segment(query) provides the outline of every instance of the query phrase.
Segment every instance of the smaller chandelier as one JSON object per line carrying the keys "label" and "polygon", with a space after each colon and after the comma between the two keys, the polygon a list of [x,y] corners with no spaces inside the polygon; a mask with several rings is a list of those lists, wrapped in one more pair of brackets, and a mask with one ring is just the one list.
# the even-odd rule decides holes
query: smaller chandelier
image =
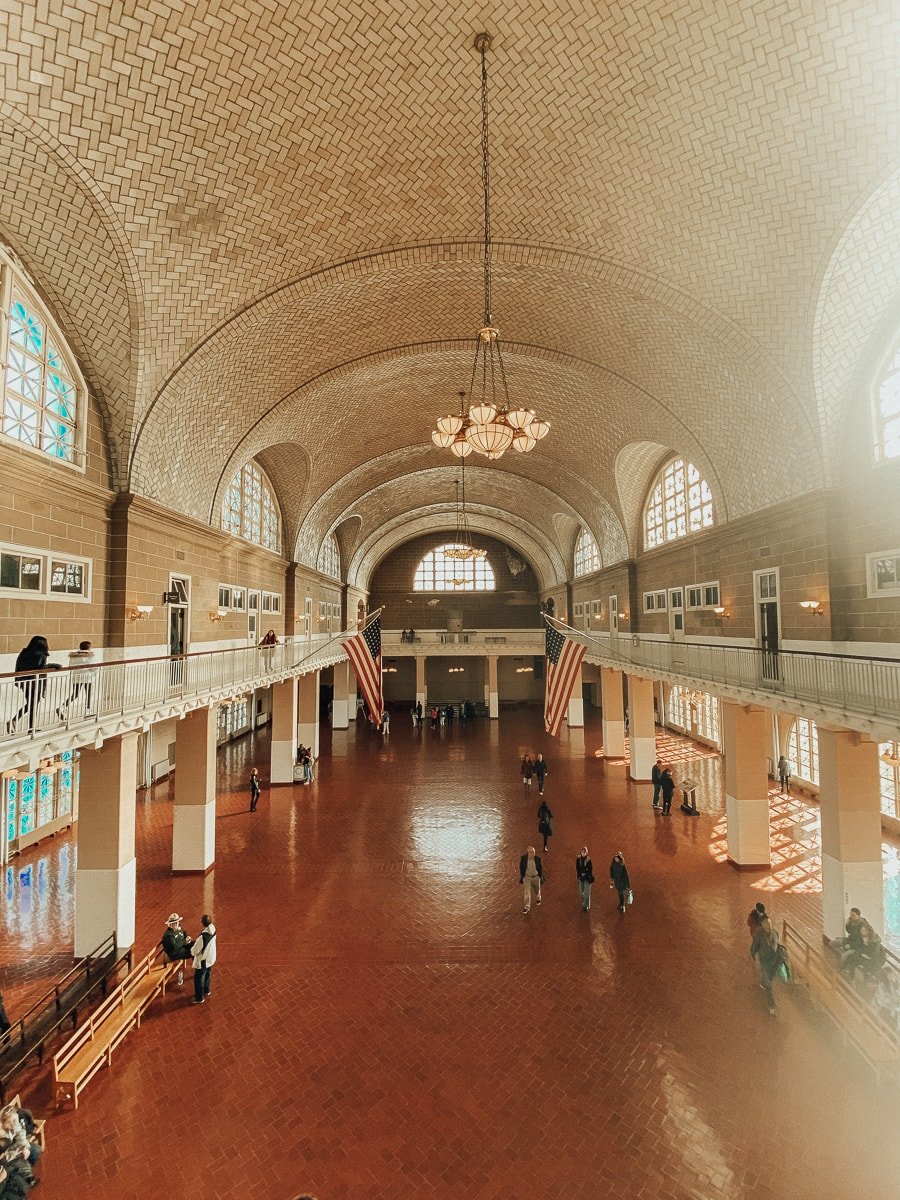
{"label": "smaller chandelier", "polygon": [[[488,551],[473,546],[466,508],[465,491],[465,464],[463,459],[460,464],[461,481],[456,482],[456,530],[455,543],[445,548],[445,557],[459,561],[472,561],[486,557]],[[454,578],[449,581],[454,587],[461,587],[470,580],[467,575],[460,578]]]}
{"label": "smaller chandelier", "polygon": [[460,392],[460,413],[439,417],[431,439],[439,449],[448,449],[462,460],[474,451],[492,460],[498,459],[510,448],[519,453],[529,453],[550,431],[550,423],[537,417],[534,410],[511,404],[500,344],[499,329],[493,322],[491,288],[490,172],[488,122],[488,83],[486,55],[491,46],[491,36],[480,32],[473,43],[481,55],[481,116],[482,182],[484,221],[483,244],[484,319],[477,335],[474,360],[468,393]]}

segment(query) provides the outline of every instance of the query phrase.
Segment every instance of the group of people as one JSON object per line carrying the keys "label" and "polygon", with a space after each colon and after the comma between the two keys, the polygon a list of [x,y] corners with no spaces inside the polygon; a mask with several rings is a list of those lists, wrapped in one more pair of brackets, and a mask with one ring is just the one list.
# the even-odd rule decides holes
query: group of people
{"label": "group of people", "polygon": [[[27,721],[28,732],[33,734],[39,708],[45,696],[47,685],[47,672],[63,670],[63,664],[50,661],[50,647],[46,637],[36,634],[17,655],[15,666],[15,685],[21,694],[17,710],[6,722],[6,731],[8,735],[16,731],[20,719]],[[95,671],[90,668],[96,657],[91,642],[85,639],[68,656],[69,677],[68,685],[55,693],[56,708],[55,713],[56,720],[65,720],[73,702],[81,696],[86,711],[90,709]]]}
{"label": "group of people", "polygon": [[[439,705],[433,704],[428,708],[427,713],[432,730],[436,730],[441,726],[450,726],[457,716],[461,721],[475,715],[473,706],[467,700],[456,704]],[[426,710],[419,700],[410,710],[410,715],[414,730],[423,727],[426,714]]]}
{"label": "group of people", "polygon": [[204,1003],[211,993],[211,973],[217,957],[217,930],[210,916],[204,913],[200,919],[200,933],[192,939],[182,927],[182,918],[176,911],[167,918],[166,927],[160,945],[169,963],[177,964],[176,982],[179,987],[184,984],[184,964],[190,959],[193,970],[194,994],[192,1003],[196,1005]]}
{"label": "group of people", "polygon": [[40,1146],[31,1138],[35,1131],[34,1120],[30,1110],[7,1104],[0,1112],[0,1200],[22,1200],[39,1181],[33,1170],[41,1154]]}
{"label": "group of people", "polygon": [[840,954],[840,970],[852,978],[859,969],[864,979],[875,980],[886,962],[886,953],[880,938],[872,926],[862,915],[859,907],[852,907],[845,925],[845,935],[839,942],[837,948]]}
{"label": "group of people", "polygon": [[770,1015],[775,1015],[775,1004],[773,984],[777,977],[787,982],[792,978],[785,948],[781,943],[764,904],[758,901],[747,917],[747,924],[751,937],[750,956],[757,963],[760,977],[760,985],[765,994],[767,1006]]}
{"label": "group of people", "polygon": [[658,757],[652,769],[651,776],[653,787],[653,809],[661,809],[663,815],[670,815],[672,801],[675,790],[675,783],[672,764],[665,764]]}
{"label": "group of people", "polygon": [[401,643],[414,643],[416,640],[416,635],[413,628],[407,629],[404,628],[401,632]]}
{"label": "group of people", "polygon": [[539,752],[533,760],[530,754],[526,753],[523,757],[521,765],[521,771],[524,788],[531,789],[533,779],[537,779],[539,795],[543,796],[546,777],[549,769],[541,753]]}

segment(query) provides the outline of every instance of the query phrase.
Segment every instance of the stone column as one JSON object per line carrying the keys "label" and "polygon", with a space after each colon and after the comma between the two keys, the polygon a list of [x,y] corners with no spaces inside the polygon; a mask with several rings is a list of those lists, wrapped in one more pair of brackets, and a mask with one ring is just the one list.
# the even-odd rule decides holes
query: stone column
{"label": "stone column", "polygon": [[627,678],[628,698],[630,754],[629,777],[637,781],[649,781],[652,777],[652,769],[656,759],[656,742],[654,712],[654,686],[651,680],[629,674]]}
{"label": "stone column", "polygon": [[722,729],[722,743],[725,762],[725,777],[728,859],[734,866],[763,868],[771,865],[767,761],[767,754],[770,732],[770,713],[765,709],[742,705],[723,699],[721,703]]}
{"label": "stone column", "polygon": [[881,937],[884,927],[884,896],[878,746],[854,732],[824,728],[820,725],[818,729],[822,850],[823,921],[825,935],[830,938],[842,937],[849,907],[857,907]]}
{"label": "stone column", "polygon": [[495,719],[499,717],[498,663],[498,655],[487,655],[488,677],[486,688],[489,717]]}
{"label": "stone column", "polygon": [[136,883],[135,826],[137,759],[139,733],[135,731],[106,741],[102,749],[83,748],[80,761],[80,800],[77,830],[78,863],[75,880],[74,955],[84,958],[115,930],[118,948],[123,949],[134,944]]}
{"label": "stone column", "polygon": [[573,689],[573,693],[568,705],[567,716],[567,724],[569,728],[584,728],[584,707],[582,682],[584,669],[582,665]]}
{"label": "stone column", "polygon": [[416,674],[416,702],[421,703],[424,711],[427,704],[426,675],[426,656],[423,654],[415,654]]}
{"label": "stone column", "polygon": [[271,755],[270,784],[284,784],[293,782],[293,770],[296,759],[297,745],[297,681],[295,677],[272,685],[271,694],[272,707],[271,724]]}
{"label": "stone column", "polygon": [[298,738],[301,744],[310,748],[313,758],[319,758],[319,694],[320,672],[316,671],[299,676],[299,693]]}
{"label": "stone column", "polygon": [[176,758],[173,827],[172,871],[179,873],[203,873],[211,867],[215,859],[216,777],[216,709],[208,706],[191,712],[176,724]]}
{"label": "stone column", "polygon": [[347,729],[349,724],[349,683],[350,667],[349,660],[346,659],[333,665],[332,729]]}
{"label": "stone column", "polygon": [[600,672],[601,684],[602,730],[604,758],[624,758],[625,754],[624,735],[625,731],[622,674],[618,669],[602,667]]}

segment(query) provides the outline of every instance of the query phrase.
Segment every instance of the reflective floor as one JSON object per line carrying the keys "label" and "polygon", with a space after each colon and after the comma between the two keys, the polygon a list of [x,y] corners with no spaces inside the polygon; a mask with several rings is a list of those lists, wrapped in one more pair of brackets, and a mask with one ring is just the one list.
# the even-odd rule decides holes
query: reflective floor
{"label": "reflective floor", "polygon": [[[217,867],[205,879],[170,877],[171,805],[165,784],[140,799],[138,821],[138,952],[152,947],[173,907],[193,932],[204,908],[217,920],[220,942],[209,1004],[191,1007],[187,988],[166,997],[85,1091],[78,1110],[50,1118],[42,1195],[103,1200],[262,1197],[288,1200],[306,1190],[322,1200],[576,1198],[811,1200],[890,1197],[899,1193],[898,1092],[883,1088],[797,990],[780,989],[776,1018],[769,1017],[748,956],[747,911],[762,894],[772,912],[817,927],[819,896],[803,861],[816,855],[816,812],[796,798],[779,803],[774,822],[784,836],[772,872],[738,873],[721,862],[721,765],[716,755],[666,734],[666,750],[700,779],[701,817],[653,813],[649,786],[627,783],[624,766],[598,761],[599,727],[547,740],[536,709],[417,734],[397,713],[387,740],[362,726],[324,739],[317,784],[265,791],[257,814],[247,812],[246,778],[255,760],[267,774],[266,736],[234,743],[221,755]],[[11,1016],[69,962],[74,847],[60,837],[21,857],[8,877],[0,967]],[[524,749],[543,750],[551,766],[545,795],[556,817],[542,904],[524,917],[516,867],[525,844],[536,842],[537,795],[523,791],[517,765]],[[610,856],[623,850],[632,872],[635,904],[620,915],[605,882]],[[580,911],[573,859],[586,840],[598,875],[591,911]],[[30,1096],[42,1114],[50,1099],[46,1085],[35,1080]]]}

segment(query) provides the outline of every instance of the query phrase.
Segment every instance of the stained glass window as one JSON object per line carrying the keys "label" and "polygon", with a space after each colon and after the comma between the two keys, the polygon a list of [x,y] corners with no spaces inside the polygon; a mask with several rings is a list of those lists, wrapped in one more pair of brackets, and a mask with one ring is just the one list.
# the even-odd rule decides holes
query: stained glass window
{"label": "stained glass window", "polygon": [[594,538],[588,529],[582,528],[575,547],[574,556],[574,576],[579,577],[601,569],[601,561],[599,549]]}
{"label": "stained glass window", "polygon": [[24,836],[32,831],[35,827],[35,809],[36,775],[33,773],[20,780],[20,807],[19,836]]}
{"label": "stained glass window", "polygon": [[14,842],[18,835],[18,806],[20,790],[17,779],[13,778],[7,781],[7,844]]}
{"label": "stained glass window", "polygon": [[447,552],[453,544],[445,544],[426,554],[419,564],[415,573],[413,591],[489,591],[495,588],[494,572],[486,557],[471,559],[458,559],[447,556]]}
{"label": "stained glass window", "polygon": [[816,723],[806,718],[796,718],[789,734],[787,750],[787,757],[791,763],[794,775],[800,779],[815,784],[819,783],[818,738]]}
{"label": "stained glass window", "polygon": [[64,462],[75,463],[79,456],[78,437],[79,410],[84,390],[73,360],[48,315],[20,272],[6,256],[0,256],[2,275],[0,294],[6,319],[5,360],[1,432],[9,438]]}
{"label": "stained glass window", "polygon": [[222,527],[226,531],[277,553],[281,551],[280,519],[278,507],[272,487],[266,475],[256,463],[251,461],[234,476],[223,500],[221,517]]}
{"label": "stained glass window", "polygon": [[650,549],[713,525],[715,520],[711,490],[694,465],[681,458],[676,458],[667,463],[655,480],[644,512],[644,547]]}
{"label": "stained glass window", "polygon": [[876,387],[874,420],[876,457],[880,462],[900,457],[900,345],[898,345]]}
{"label": "stained glass window", "polygon": [[321,572],[337,579],[341,579],[341,569],[340,552],[336,538],[333,534],[329,534],[325,539],[320,550],[318,558],[317,569]]}

